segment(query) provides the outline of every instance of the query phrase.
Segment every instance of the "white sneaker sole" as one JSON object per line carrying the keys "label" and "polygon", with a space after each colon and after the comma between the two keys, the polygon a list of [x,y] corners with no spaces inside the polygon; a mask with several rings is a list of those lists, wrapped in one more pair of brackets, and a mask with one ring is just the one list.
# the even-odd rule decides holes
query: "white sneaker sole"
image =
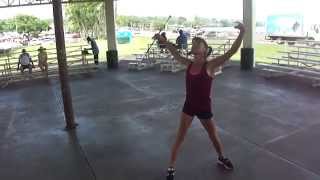
{"label": "white sneaker sole", "polygon": [[217,164],[222,166],[226,169],[228,170],[232,170],[234,169],[227,166],[222,162],[218,160],[217,163]]}

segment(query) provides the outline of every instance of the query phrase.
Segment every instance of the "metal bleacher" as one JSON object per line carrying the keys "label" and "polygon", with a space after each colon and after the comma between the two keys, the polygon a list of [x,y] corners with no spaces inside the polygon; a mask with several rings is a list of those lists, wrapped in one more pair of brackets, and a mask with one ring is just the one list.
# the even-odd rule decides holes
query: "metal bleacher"
{"label": "metal bleacher", "polygon": [[[59,72],[58,71],[58,65],[56,51],[55,47],[50,49],[46,49],[48,57],[47,61],[48,65],[48,71],[44,72],[37,66],[38,62],[38,56],[37,58],[38,51],[36,50],[31,51],[27,51],[30,55],[32,59],[34,66],[32,73],[26,72],[21,73],[21,72],[17,70],[17,66],[18,60],[20,53],[13,50],[3,53],[0,59],[0,83],[2,87],[4,87],[9,84],[13,82],[20,81],[43,78],[54,77],[58,76]],[[96,69],[96,65],[93,62],[93,56],[88,53],[83,53],[86,48],[88,48],[87,45],[76,45],[72,46],[66,46],[67,62],[67,67],[70,75],[71,74],[87,73]]]}
{"label": "metal bleacher", "polygon": [[296,45],[294,46],[290,46],[289,50],[283,51],[278,51],[278,55],[274,57],[267,57],[273,62],[269,63],[259,63],[258,65],[262,66],[262,70],[267,73],[263,74],[268,78],[272,78],[287,75],[295,76],[312,80],[312,87],[320,87],[320,48],[316,47],[313,47],[305,45]]}

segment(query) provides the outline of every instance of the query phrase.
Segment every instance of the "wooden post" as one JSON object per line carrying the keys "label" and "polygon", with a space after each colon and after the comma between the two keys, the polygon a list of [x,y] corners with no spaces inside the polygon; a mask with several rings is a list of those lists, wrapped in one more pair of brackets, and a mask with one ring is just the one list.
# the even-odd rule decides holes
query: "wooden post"
{"label": "wooden post", "polygon": [[59,71],[59,75],[61,86],[61,92],[63,100],[65,118],[66,124],[66,128],[67,130],[74,129],[77,125],[74,120],[74,116],[72,102],[71,92],[69,84],[68,72],[66,60],[66,56],[65,43],[63,26],[63,22],[62,9],[61,0],[54,0],[52,1],[53,7],[54,22],[55,30],[55,34],[56,46],[58,63]]}

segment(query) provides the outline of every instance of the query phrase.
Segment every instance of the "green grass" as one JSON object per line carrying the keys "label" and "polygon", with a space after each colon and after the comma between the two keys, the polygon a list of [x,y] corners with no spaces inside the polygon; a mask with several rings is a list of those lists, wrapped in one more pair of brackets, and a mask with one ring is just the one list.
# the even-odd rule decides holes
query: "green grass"
{"label": "green grass", "polygon": [[[119,44],[117,45],[119,56],[120,59],[132,56],[132,54],[138,53],[142,53],[146,51],[147,47],[148,44],[152,43],[152,39],[148,37],[135,37],[131,43],[125,44]],[[255,60],[258,62],[270,62],[270,59],[266,58],[268,57],[272,57],[277,56],[278,52],[278,51],[282,51],[286,48],[285,47],[284,45],[272,44],[256,44],[255,47]],[[106,51],[107,47],[107,45],[106,40],[99,40],[97,42],[100,48]],[[232,60],[240,60],[240,49],[232,58]],[[211,41],[208,43],[221,43],[221,41]]]}
{"label": "green grass", "polygon": [[[131,42],[127,44],[117,44],[118,53],[119,55],[119,59],[127,59],[134,56],[132,55],[138,53],[143,53],[147,50],[148,46],[153,40],[149,37],[142,37],[138,36],[133,38]],[[277,52],[285,49],[285,45],[269,44],[255,44],[255,58],[256,62],[270,62],[270,59],[267,59],[267,57],[272,57],[277,56]],[[97,40],[98,45],[100,50],[100,59],[105,60],[106,58],[107,44],[107,40]],[[25,47],[28,52],[33,51],[31,54],[35,57],[37,53],[37,49],[39,48],[39,44],[35,46],[31,46]],[[70,43],[66,44],[66,47],[78,45],[87,45],[86,41],[75,43]],[[55,53],[55,44],[52,44],[45,46],[50,52]],[[232,60],[240,60],[240,49],[232,58]],[[21,48],[12,51],[17,54],[13,57],[16,59],[20,52],[21,52]],[[211,41],[208,43],[219,43],[219,40],[215,41]],[[68,54],[71,49],[67,47],[67,56]],[[0,64],[3,59],[0,56]],[[16,60],[11,60],[11,62],[15,62]]]}
{"label": "green grass", "polygon": [[142,53],[146,51],[148,47],[148,44],[151,44],[153,40],[151,38],[147,37],[135,37],[131,43],[129,44],[118,44],[118,48],[120,56],[121,57],[126,57],[131,55],[135,53]]}
{"label": "green grass", "polygon": [[[283,51],[287,48],[286,47],[282,45],[272,44],[255,44],[254,50],[255,56],[255,61],[258,62],[264,62],[269,63],[272,61],[266,57],[275,57],[279,55],[278,52],[279,51]],[[240,50],[231,58],[234,60],[240,60]]]}
{"label": "green grass", "polygon": [[[119,57],[119,59],[124,59],[133,55],[133,54],[142,53],[146,51],[148,47],[148,44],[152,43],[152,39],[148,37],[134,37],[130,43],[124,44],[117,44],[117,48]],[[105,52],[100,56],[104,59],[106,59],[106,52],[108,48],[107,47],[107,40],[98,40],[97,43],[101,52]]]}
{"label": "green grass", "polygon": [[263,62],[270,62],[270,59],[267,59],[267,57],[274,57],[279,56],[278,53],[279,55],[278,51],[283,51],[287,48],[286,47],[282,45],[272,44],[256,44],[255,49],[255,53],[256,61]]}

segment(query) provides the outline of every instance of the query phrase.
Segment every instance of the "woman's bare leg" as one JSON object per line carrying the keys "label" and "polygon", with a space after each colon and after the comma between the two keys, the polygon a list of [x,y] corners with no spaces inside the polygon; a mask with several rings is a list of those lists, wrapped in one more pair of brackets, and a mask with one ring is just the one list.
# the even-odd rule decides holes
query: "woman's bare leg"
{"label": "woman's bare leg", "polygon": [[217,152],[219,157],[217,162],[218,164],[223,166],[226,170],[232,170],[234,167],[232,163],[229,159],[224,157],[222,151],[222,145],[218,137],[215,125],[213,120],[211,119],[202,119],[201,122],[204,127],[206,130],[211,141],[212,141],[213,145]]}
{"label": "woman's bare leg", "polygon": [[221,157],[223,156],[222,151],[222,145],[219,139],[217,134],[215,125],[212,119],[203,119],[201,120],[200,120],[203,126],[206,130],[211,141],[212,142],[215,149],[218,154],[219,157]]}
{"label": "woman's bare leg", "polygon": [[178,131],[174,145],[172,147],[170,161],[169,165],[170,167],[174,167],[175,165],[177,154],[182,143],[184,139],[188,129],[192,123],[193,117],[186,114],[182,112],[181,115],[180,121],[180,125]]}

